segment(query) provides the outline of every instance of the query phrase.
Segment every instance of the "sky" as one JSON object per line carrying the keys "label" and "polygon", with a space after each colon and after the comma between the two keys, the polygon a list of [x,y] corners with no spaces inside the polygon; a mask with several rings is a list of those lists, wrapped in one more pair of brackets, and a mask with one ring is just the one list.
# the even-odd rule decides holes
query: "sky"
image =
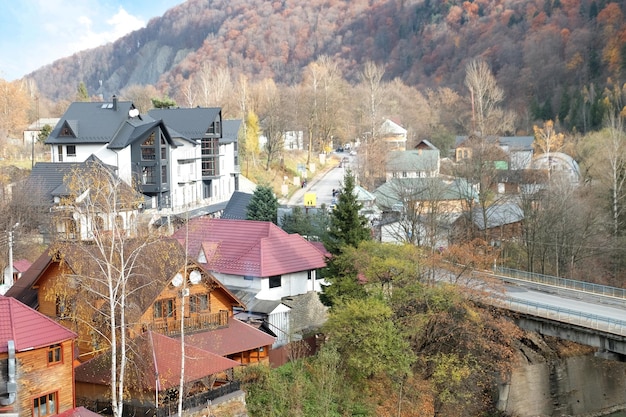
{"label": "sky", "polygon": [[146,26],[150,19],[161,16],[169,9],[186,0],[135,0],[131,1],[111,0],[0,0],[0,78],[9,81],[16,80],[33,71],[58,59],[70,56],[77,52],[113,42],[128,33]]}

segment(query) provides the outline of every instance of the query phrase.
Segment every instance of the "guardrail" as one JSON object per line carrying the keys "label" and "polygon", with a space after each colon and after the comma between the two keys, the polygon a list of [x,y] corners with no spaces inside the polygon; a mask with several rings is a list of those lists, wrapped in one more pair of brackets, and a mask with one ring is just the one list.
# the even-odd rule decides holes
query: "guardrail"
{"label": "guardrail", "polygon": [[521,313],[579,326],[622,336],[626,336],[626,321],[622,320],[614,319],[564,308],[556,307],[550,305],[538,303],[506,297],[491,297],[493,305]]}
{"label": "guardrail", "polygon": [[493,272],[495,274],[530,282],[578,291],[622,299],[626,299],[626,290],[621,288],[607,286],[580,281],[564,278],[534,273],[507,268],[501,267],[496,267]]}

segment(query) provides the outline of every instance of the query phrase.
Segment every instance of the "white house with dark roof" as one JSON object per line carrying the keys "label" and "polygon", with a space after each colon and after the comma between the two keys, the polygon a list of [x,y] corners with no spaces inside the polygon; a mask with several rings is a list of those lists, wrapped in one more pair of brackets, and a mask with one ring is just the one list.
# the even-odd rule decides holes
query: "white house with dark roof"
{"label": "white house with dark roof", "polygon": [[157,209],[162,215],[174,214],[227,201],[238,186],[239,170],[237,152],[238,132],[241,120],[223,121],[220,108],[164,109],[153,109],[143,116],[129,101],[120,101],[114,96],[111,102],[73,102],[51,133],[45,143],[51,146],[51,162],[81,162],[93,155],[104,163],[115,167],[120,178],[129,184],[137,185],[138,189],[147,197],[147,208]]}

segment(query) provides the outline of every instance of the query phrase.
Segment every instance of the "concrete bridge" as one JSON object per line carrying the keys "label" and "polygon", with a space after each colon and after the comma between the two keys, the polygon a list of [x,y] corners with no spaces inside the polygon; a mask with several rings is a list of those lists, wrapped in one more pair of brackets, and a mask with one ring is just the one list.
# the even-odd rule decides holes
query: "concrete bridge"
{"label": "concrete bridge", "polygon": [[501,281],[505,288],[504,294],[490,297],[487,302],[497,307],[515,312],[516,323],[524,329],[598,348],[597,355],[614,360],[626,361],[626,290],[562,278],[502,268],[498,268],[491,275]]}

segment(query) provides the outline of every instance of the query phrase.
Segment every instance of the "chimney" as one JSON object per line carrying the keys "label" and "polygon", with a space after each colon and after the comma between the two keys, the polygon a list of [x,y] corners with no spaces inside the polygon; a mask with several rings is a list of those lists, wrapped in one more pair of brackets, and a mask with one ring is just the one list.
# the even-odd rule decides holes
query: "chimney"
{"label": "chimney", "polygon": [[113,101],[113,107],[112,107],[114,111],[117,111],[118,105],[118,100],[116,96],[117,95],[113,95],[112,99]]}

